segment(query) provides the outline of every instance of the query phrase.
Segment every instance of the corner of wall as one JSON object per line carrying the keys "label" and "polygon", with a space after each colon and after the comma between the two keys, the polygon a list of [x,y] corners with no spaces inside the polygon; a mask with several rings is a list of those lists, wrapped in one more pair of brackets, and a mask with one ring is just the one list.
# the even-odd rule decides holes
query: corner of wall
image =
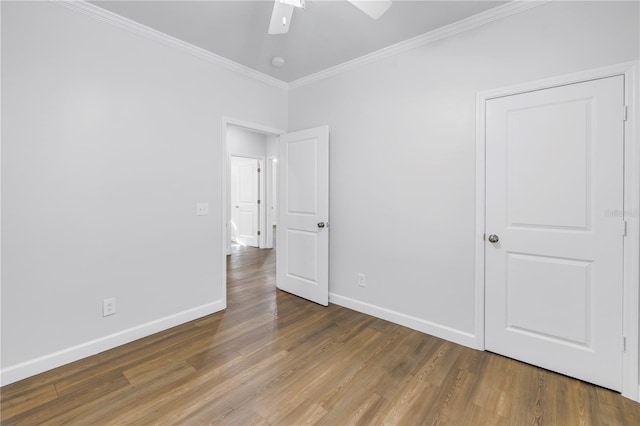
{"label": "corner of wall", "polygon": [[475,335],[405,314],[385,308],[333,293],[329,293],[329,302],[331,303],[382,319],[446,340],[471,348],[477,349],[477,340]]}

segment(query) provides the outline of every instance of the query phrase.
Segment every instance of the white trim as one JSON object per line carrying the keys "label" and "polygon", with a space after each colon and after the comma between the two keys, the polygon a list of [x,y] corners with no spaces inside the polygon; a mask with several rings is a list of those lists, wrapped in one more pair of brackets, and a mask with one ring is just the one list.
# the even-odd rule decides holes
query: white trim
{"label": "white trim", "polygon": [[226,125],[231,125],[243,128],[243,129],[256,132],[275,136],[279,136],[285,133],[285,131],[280,129],[270,127],[246,121],[228,117],[224,116],[223,119],[223,123],[226,131]]}
{"label": "white trim", "polygon": [[440,338],[468,347],[475,348],[475,335],[418,318],[385,308],[360,301],[333,293],[329,293],[329,302],[338,305],[385,320]]}
{"label": "white trim", "polygon": [[83,0],[50,0],[57,4],[63,6],[81,13],[90,17],[149,39],[160,42],[168,46],[172,47],[206,61],[220,66],[246,76],[281,89],[288,89],[288,84],[280,80],[233,61],[154,29],[104,9],[96,5]]}
{"label": "white trim", "polygon": [[2,369],[0,373],[0,385],[6,385],[43,372],[102,352],[191,321],[220,311],[225,308],[222,299],[213,302],[146,323],[100,338],[93,340]]}
{"label": "white trim", "polygon": [[547,3],[552,0],[514,0],[498,7],[488,10],[418,36],[318,72],[288,83],[233,61],[154,29],[116,14],[84,0],[49,0],[56,4],[61,5],[95,19],[144,37],[154,40],[187,53],[204,60],[281,89],[294,89],[391,56],[435,42],[453,36]]}
{"label": "white trim", "polygon": [[[266,221],[265,228],[266,235],[265,236],[265,248],[273,248],[273,225],[277,218],[273,207],[274,185],[273,172],[274,164],[277,164],[277,156],[272,155],[266,158],[266,170],[265,168],[266,176],[266,198],[267,200],[265,206],[266,210],[265,221]],[[276,195],[277,197],[277,190]]]}
{"label": "white trim", "polygon": [[476,343],[475,348],[481,350],[485,349],[484,329],[485,311],[485,305],[484,301],[485,295],[484,281],[485,265],[485,188],[485,167],[486,161],[485,152],[485,104],[486,100],[478,93],[476,100],[476,170],[475,219],[475,229],[474,233],[475,247],[475,329]]}
{"label": "white trim", "polygon": [[[638,64],[637,60],[624,63],[601,67],[596,69],[581,71],[569,74],[524,83],[496,89],[489,90],[478,93],[477,98],[485,100],[522,93],[565,85],[596,79],[604,78],[619,75],[625,75],[633,72],[634,68]],[[631,116],[632,111],[628,112]]]}
{"label": "white trim", "polygon": [[[2,226],[0,225],[0,306],[2,306],[2,271],[2,243],[1,245],[2,237]],[[0,85],[0,166],[2,163],[2,138],[1,134],[2,124],[2,104],[1,83]],[[2,194],[0,190],[0,224],[2,223]],[[0,81],[2,81],[2,56],[0,53]],[[2,21],[2,8],[0,4],[0,24]],[[0,46],[2,46],[2,35],[2,31],[0,31]],[[0,188],[2,188],[2,173],[0,173]],[[0,336],[0,353],[2,353],[2,340]],[[2,329],[2,316],[0,313],[0,329]],[[0,387],[2,384],[2,375],[0,370]]]}
{"label": "white trim", "polygon": [[640,394],[638,390],[640,379],[639,365],[640,361],[640,305],[640,265],[638,260],[640,256],[640,130],[638,120],[640,113],[640,107],[639,62],[625,66],[625,100],[628,107],[628,118],[625,124],[625,190],[624,199],[625,211],[632,212],[624,215],[627,222],[627,236],[624,240],[624,280],[623,333],[626,338],[626,351],[623,355],[623,395],[640,403]]}
{"label": "white trim", "polygon": [[638,61],[634,61],[527,83],[483,92],[477,94],[476,151],[476,222],[475,239],[476,243],[475,282],[476,331],[475,348],[484,349],[484,321],[485,261],[484,244],[485,222],[485,106],[487,101],[494,98],[618,75],[625,76],[625,100],[629,109],[628,119],[625,123],[625,152],[624,201],[625,211],[631,213],[625,216],[627,223],[627,236],[624,240],[624,265],[623,332],[627,340],[627,348],[623,355],[623,378],[622,395],[633,400],[640,401],[639,378],[639,332],[640,310],[639,302],[640,268],[638,261],[640,253],[640,135],[638,120],[640,108],[638,77]]}
{"label": "white trim", "polygon": [[[258,175],[259,183],[259,197],[260,203],[258,207],[259,211],[259,225],[258,225],[260,234],[259,237],[259,248],[266,248],[266,208],[268,201],[267,202],[266,185],[266,157],[261,157],[258,161],[260,171]],[[265,150],[266,148],[266,140],[265,142]]]}
{"label": "white trim", "polygon": [[288,83],[288,88],[293,89],[301,87],[362,66],[383,59],[459,34],[530,9],[547,3],[552,0],[516,0],[458,21],[423,34],[362,56]]}
{"label": "white trim", "polygon": [[229,188],[230,182],[229,178],[230,174],[230,157],[228,153],[227,128],[230,120],[223,116],[221,130],[222,131],[220,148],[221,168],[222,177],[221,178],[221,205],[222,211],[221,220],[222,231],[221,233],[223,245],[223,260],[221,264],[222,280],[221,278],[222,294],[222,298],[226,303],[227,297],[226,293],[227,256],[231,255],[231,249],[230,245],[231,237],[230,225],[229,208],[231,201]]}

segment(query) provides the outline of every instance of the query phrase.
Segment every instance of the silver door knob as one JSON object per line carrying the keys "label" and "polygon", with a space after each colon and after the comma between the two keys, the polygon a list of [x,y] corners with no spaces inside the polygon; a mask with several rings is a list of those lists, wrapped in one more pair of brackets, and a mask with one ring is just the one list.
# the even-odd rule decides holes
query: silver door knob
{"label": "silver door knob", "polygon": [[488,241],[492,243],[497,243],[499,241],[499,237],[497,235],[493,234],[492,234],[488,237]]}
{"label": "silver door knob", "polygon": [[323,228],[325,227],[325,223],[323,222],[319,222],[317,225],[318,228]]}

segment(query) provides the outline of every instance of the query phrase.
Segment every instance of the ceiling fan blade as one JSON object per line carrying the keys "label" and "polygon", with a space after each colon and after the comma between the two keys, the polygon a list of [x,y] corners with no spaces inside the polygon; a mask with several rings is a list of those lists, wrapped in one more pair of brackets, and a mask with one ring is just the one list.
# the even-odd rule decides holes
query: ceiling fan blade
{"label": "ceiling fan blade", "polygon": [[347,0],[352,4],[369,16],[374,19],[378,19],[380,17],[389,9],[392,4],[391,0]]}
{"label": "ceiling fan blade", "polygon": [[283,3],[279,0],[275,0],[270,23],[268,34],[274,35],[277,34],[286,34],[289,30],[291,19],[293,12],[294,7],[291,5]]}

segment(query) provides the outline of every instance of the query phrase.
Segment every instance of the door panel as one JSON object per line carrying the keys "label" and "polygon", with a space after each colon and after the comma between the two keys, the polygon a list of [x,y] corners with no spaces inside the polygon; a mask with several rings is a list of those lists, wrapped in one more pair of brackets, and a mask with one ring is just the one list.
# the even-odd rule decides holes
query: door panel
{"label": "door panel", "polygon": [[[329,144],[328,126],[282,135],[280,140],[279,181],[278,194],[280,194],[278,228],[277,282],[278,288],[323,305],[328,305],[328,220],[329,170],[328,166]],[[317,226],[324,222],[324,227]]]}
{"label": "door panel", "polygon": [[242,244],[258,248],[259,244],[258,232],[259,228],[259,175],[258,170],[259,164],[258,160],[234,157],[231,164],[232,170],[232,191],[236,192],[232,196],[233,209],[232,216],[232,226],[236,235],[236,241]]}
{"label": "door panel", "polygon": [[[577,260],[509,253],[507,257],[507,311],[507,326],[508,330],[564,342],[575,343],[588,346],[589,336],[589,308],[591,297],[589,284],[592,272],[591,263]],[[567,321],[560,321],[553,315],[558,312],[562,312]],[[547,297],[551,294],[555,297]]]}
{"label": "door panel", "polygon": [[[509,222],[516,226],[532,226],[586,228],[589,210],[587,203],[590,191],[589,170],[590,157],[589,128],[592,121],[590,117],[595,99],[591,99],[529,107],[509,112],[507,118],[509,138],[508,150]],[[545,173],[537,173],[541,169]]]}
{"label": "door panel", "polygon": [[288,144],[287,162],[289,182],[287,186],[288,212],[300,215],[308,215],[313,216],[317,215],[317,163],[316,159],[317,143],[317,139],[304,139],[299,141],[293,141]]}
{"label": "door panel", "polygon": [[619,76],[488,100],[486,109],[486,235],[496,234],[500,241],[486,243],[485,341],[487,349],[514,358],[619,391],[622,384],[622,252],[623,243],[622,220],[605,212],[623,210],[623,77]]}
{"label": "door panel", "polygon": [[316,232],[309,232],[291,229],[287,230],[287,251],[288,257],[286,261],[288,268],[287,274],[297,278],[304,280],[310,284],[317,285],[318,273],[317,275],[318,267],[317,252],[318,240]]}

